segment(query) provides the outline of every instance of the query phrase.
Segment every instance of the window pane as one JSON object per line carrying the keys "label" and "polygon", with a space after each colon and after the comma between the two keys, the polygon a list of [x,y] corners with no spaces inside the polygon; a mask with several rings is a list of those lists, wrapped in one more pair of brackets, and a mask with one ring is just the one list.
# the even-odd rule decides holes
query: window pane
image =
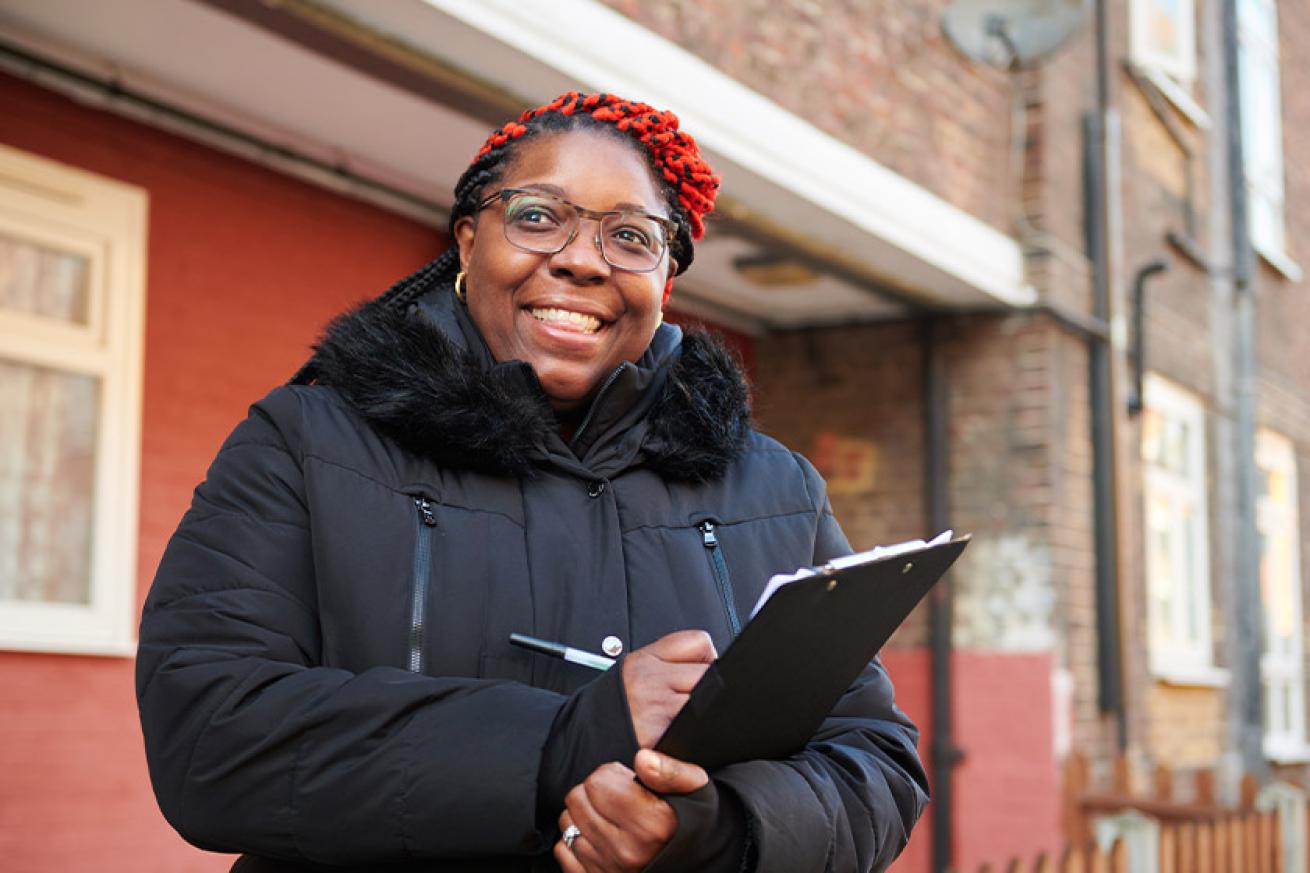
{"label": "window pane", "polygon": [[1292,555],[1290,538],[1282,531],[1269,541],[1269,553],[1262,567],[1271,577],[1269,581],[1270,597],[1268,604],[1270,619],[1268,630],[1270,651],[1289,654],[1300,616],[1296,614]]}
{"label": "window pane", "polygon": [[0,600],[88,604],[90,600],[92,509],[100,386],[97,378],[26,365],[0,359]]}
{"label": "window pane", "polygon": [[89,321],[88,265],[86,257],[44,247],[0,233],[0,308],[14,311],[83,324]]}
{"label": "window pane", "polygon": [[1276,40],[1276,17],[1273,3],[1269,0],[1238,0],[1238,20],[1240,28],[1248,38],[1253,38],[1262,42],[1266,45],[1270,45]]}
{"label": "window pane", "polygon": [[1193,436],[1188,422],[1181,419],[1170,419],[1165,422],[1161,461],[1161,467],[1186,479],[1193,474],[1189,467],[1189,444]]}
{"label": "window pane", "polygon": [[1174,546],[1176,532],[1172,523],[1170,508],[1167,503],[1157,498],[1150,501],[1147,511],[1148,517],[1147,561],[1148,565],[1148,588],[1150,595],[1150,619],[1155,641],[1165,646],[1180,643],[1176,630],[1175,602],[1178,595],[1179,569],[1176,565],[1176,550]]}
{"label": "window pane", "polygon": [[1148,42],[1152,49],[1171,58],[1180,56],[1182,52],[1182,22],[1181,17],[1184,12],[1184,0],[1150,0],[1147,21]]}

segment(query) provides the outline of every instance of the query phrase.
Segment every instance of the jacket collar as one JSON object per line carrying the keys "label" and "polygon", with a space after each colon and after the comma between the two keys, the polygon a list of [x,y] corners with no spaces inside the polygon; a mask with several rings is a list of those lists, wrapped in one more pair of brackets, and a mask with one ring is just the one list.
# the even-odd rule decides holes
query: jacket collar
{"label": "jacket collar", "polygon": [[530,475],[535,466],[552,455],[567,454],[597,464],[604,461],[643,462],[669,479],[702,481],[718,478],[740,452],[751,424],[746,384],[729,351],[707,334],[663,324],[642,359],[616,368],[589,410],[571,445],[565,448],[558,435],[558,424],[532,368],[522,361],[496,362],[463,308],[445,286],[425,296],[405,314],[368,302],[334,319],[315,348],[319,384],[330,385],[374,427],[406,449],[447,466],[504,475]]}

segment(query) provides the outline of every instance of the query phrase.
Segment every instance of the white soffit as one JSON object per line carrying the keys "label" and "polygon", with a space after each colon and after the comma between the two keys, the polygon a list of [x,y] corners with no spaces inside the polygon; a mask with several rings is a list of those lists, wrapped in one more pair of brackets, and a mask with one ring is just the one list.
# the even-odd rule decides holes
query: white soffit
{"label": "white soffit", "polygon": [[[955,305],[1029,305],[1036,301],[1035,290],[1024,282],[1021,248],[1013,239],[827,134],[667,40],[593,0],[555,0],[549,4],[513,0],[417,0],[461,21],[590,88],[611,91],[675,110],[685,126],[717,161],[728,192],[752,207],[864,262],[870,269],[927,299]],[[521,61],[501,67],[483,44],[480,56],[461,60],[480,75],[513,91],[539,90],[531,96],[547,99],[559,90],[552,77],[523,79]],[[357,19],[366,20],[392,6],[329,2]],[[458,49],[448,44],[441,48],[453,56]]]}
{"label": "white soffit", "polygon": [[[436,203],[449,203],[451,182],[467,164],[474,145],[486,135],[486,125],[347,68],[226,13],[189,0],[115,0],[111,3],[88,3],[84,0],[0,0],[0,38],[66,65],[235,129],[330,163],[336,163]],[[168,128],[168,120],[123,113]],[[94,105],[118,111],[112,100],[89,100]]]}

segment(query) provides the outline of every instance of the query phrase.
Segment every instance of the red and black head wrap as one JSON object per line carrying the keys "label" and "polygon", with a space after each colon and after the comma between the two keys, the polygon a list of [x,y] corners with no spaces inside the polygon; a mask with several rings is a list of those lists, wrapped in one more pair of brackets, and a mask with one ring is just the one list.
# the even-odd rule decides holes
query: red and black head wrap
{"label": "red and black head wrap", "polygon": [[[676,114],[610,94],[583,94],[572,90],[539,107],[526,111],[491,134],[455,187],[456,203],[452,210],[451,225],[465,215],[472,214],[485,189],[499,178],[517,140],[541,132],[560,132],[580,128],[610,130],[639,144],[648,158],[656,181],[662,190],[678,230],[670,248],[681,274],[694,258],[693,241],[704,236],[703,218],[712,211],[720,180],[704,160],[694,139],[680,128]],[[666,302],[672,287],[671,276],[664,293]]]}
{"label": "red and black head wrap", "polygon": [[674,189],[679,204],[685,210],[693,241],[700,239],[704,233],[703,217],[713,210],[720,179],[702,158],[695,140],[679,128],[679,120],[673,112],[655,109],[648,104],[630,101],[608,94],[583,94],[571,90],[542,106],[525,111],[516,121],[509,122],[490,136],[477,154],[480,159],[529,132],[533,121],[552,112],[563,116],[586,115],[598,121],[610,124],[642,144],[663,180]]}

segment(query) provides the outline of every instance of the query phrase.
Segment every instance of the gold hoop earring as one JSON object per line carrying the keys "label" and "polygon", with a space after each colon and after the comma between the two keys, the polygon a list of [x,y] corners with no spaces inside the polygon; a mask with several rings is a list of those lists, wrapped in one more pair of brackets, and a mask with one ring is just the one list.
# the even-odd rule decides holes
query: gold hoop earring
{"label": "gold hoop earring", "polygon": [[466,289],[464,288],[465,274],[464,270],[457,273],[454,282],[454,293],[459,302],[466,304]]}

